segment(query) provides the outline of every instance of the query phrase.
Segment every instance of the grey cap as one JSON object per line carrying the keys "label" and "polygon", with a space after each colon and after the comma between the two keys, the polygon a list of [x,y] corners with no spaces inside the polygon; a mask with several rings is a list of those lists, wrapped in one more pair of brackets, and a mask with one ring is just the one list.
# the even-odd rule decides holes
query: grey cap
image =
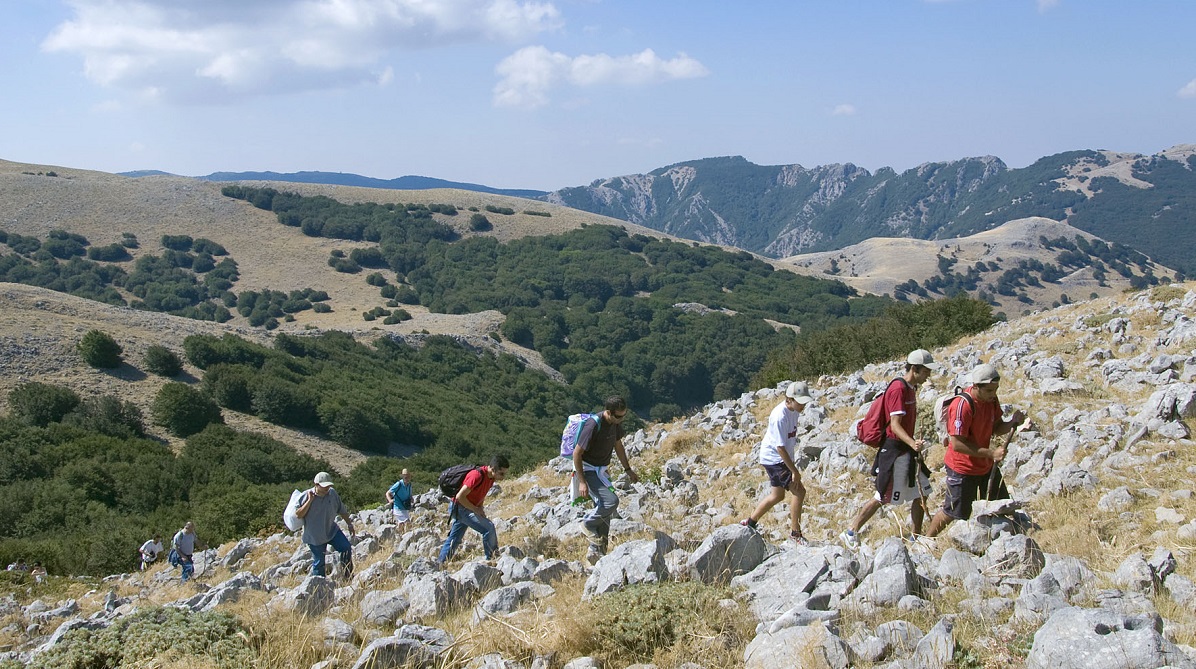
{"label": "grey cap", "polygon": [[786,396],[794,399],[801,404],[808,404],[814,400],[810,394],[807,382],[803,381],[790,383],[786,391]]}
{"label": "grey cap", "polygon": [[910,353],[907,357],[906,363],[913,365],[919,365],[936,370],[942,367],[940,364],[935,362],[930,352],[924,349],[919,349]]}
{"label": "grey cap", "polygon": [[320,472],[314,477],[313,482],[322,487],[332,487],[333,484],[331,475],[327,472]]}
{"label": "grey cap", "polygon": [[974,385],[978,385],[991,383],[999,381],[1001,377],[995,366],[988,364],[982,364],[974,368],[971,374],[971,380]]}

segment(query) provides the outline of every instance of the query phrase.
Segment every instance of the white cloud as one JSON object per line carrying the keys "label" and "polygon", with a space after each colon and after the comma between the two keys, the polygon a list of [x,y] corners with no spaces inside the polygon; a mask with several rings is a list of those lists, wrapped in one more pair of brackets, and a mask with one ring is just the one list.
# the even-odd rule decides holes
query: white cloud
{"label": "white cloud", "polygon": [[1061,0],[1037,0],[1037,7],[1039,12],[1043,13],[1059,5]]}
{"label": "white cloud", "polygon": [[856,107],[851,104],[845,103],[835,106],[831,113],[835,116],[851,116],[856,114]]}
{"label": "white cloud", "polygon": [[1196,79],[1193,79],[1180,89],[1177,92],[1178,97],[1183,98],[1196,98]]}
{"label": "white cloud", "polygon": [[705,76],[710,72],[700,62],[683,53],[670,60],[661,59],[651,49],[625,56],[612,56],[605,54],[570,56],[557,52],[551,52],[543,46],[531,46],[519,50],[499,63],[495,71],[502,79],[494,86],[494,105],[533,108],[547,104],[550,90],[562,84],[583,87],[599,85],[646,85]]}
{"label": "white cloud", "polygon": [[522,40],[561,26],[560,14],[552,3],[529,0],[245,0],[207,0],[181,3],[176,0],[68,0],[76,12],[73,18],[57,26],[43,42],[44,50],[78,54],[83,58],[85,75],[97,84],[166,100],[216,103],[235,98],[378,82],[382,59],[393,50],[436,47],[466,42]]}

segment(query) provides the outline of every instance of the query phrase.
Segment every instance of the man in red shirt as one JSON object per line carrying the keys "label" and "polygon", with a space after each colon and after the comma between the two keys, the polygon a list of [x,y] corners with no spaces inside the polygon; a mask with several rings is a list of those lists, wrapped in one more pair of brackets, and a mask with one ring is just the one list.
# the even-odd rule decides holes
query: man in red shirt
{"label": "man in red shirt", "polygon": [[1025,422],[1025,414],[1019,410],[1014,413],[1009,421],[1002,420],[1002,412],[998,398],[1000,374],[992,364],[981,364],[971,374],[972,385],[965,392],[971,400],[962,396],[953,399],[947,411],[948,448],[945,454],[947,492],[943,508],[933,517],[925,536],[935,537],[954,519],[966,520],[970,517],[974,500],[986,498],[989,474],[996,463],[1001,461],[1007,453],[1004,446],[991,447],[991,436],[1007,434]]}
{"label": "man in red shirt", "polygon": [[461,488],[450,503],[450,516],[451,522],[448,536],[443,544],[437,561],[438,565],[443,565],[457,549],[467,529],[473,529],[482,535],[482,540],[486,558],[491,560],[498,547],[496,528],[486,516],[484,508],[484,499],[494,482],[503,480],[509,469],[509,461],[504,455],[496,454],[487,466],[480,467],[468,473],[465,477]]}
{"label": "man in red shirt", "polygon": [[883,396],[873,401],[883,402],[884,416],[888,417],[884,440],[877,452],[872,471],[876,478],[876,491],[856,515],[850,528],[839,537],[847,547],[853,549],[858,546],[857,531],[885,504],[900,505],[907,501],[912,502],[911,517],[913,535],[921,533],[925,512],[924,504],[925,492],[929,485],[929,472],[921,462],[921,455],[926,445],[925,440],[914,438],[917,409],[917,390],[940,365],[934,361],[929,351],[918,349],[908,354],[903,377],[890,382]]}

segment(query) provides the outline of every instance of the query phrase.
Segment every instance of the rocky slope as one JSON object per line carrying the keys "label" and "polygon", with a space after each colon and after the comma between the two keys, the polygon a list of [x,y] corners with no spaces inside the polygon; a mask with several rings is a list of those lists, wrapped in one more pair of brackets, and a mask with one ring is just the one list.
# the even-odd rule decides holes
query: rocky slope
{"label": "rocky slope", "polygon": [[[584,511],[567,502],[567,463],[557,460],[494,489],[486,508],[500,530],[501,556],[485,563],[474,533],[444,571],[431,562],[444,532],[444,507],[433,492],[419,496],[415,521],[399,533],[384,509],[359,511],[353,577],[304,577],[310,557],[294,535],[249,538],[205,552],[199,561],[199,585],[179,586],[168,567],[61,588],[70,598],[35,599],[38,589],[0,599],[0,639],[11,661],[45,666],[82,637],[79,629],[101,630],[150,606],[231,611],[247,624],[263,666],[644,667],[778,667],[1196,667],[1196,504],[1191,483],[1196,462],[1189,426],[1196,413],[1196,285],[1186,284],[1072,305],[1014,320],[933,354],[947,369],[920,391],[924,430],[926,407],[982,360],[1003,370],[1002,402],[1027,411],[1032,423],[1012,440],[1003,470],[1015,500],[981,505],[970,522],[956,522],[937,541],[909,541],[905,509],[873,519],[856,551],[837,544],[836,537],[869,494],[870,449],[847,438],[846,427],[869,395],[900,370],[898,363],[874,365],[851,374],[812,380],[816,403],[802,415],[802,468],[808,494],[803,525],[810,547],[785,541],[787,508],[778,504],[755,533],[737,524],[765,491],[754,451],[769,410],[778,402],[784,387],[760,389],[668,425],[652,425],[625,440],[641,482],[616,481],[622,500],[609,554],[592,566],[580,562],[585,544],[577,521]],[[593,628],[610,599],[640,586],[658,594],[611,617],[649,627],[669,602],[667,585],[679,581],[718,600],[695,618],[669,614],[669,635],[635,637],[617,625],[595,638]],[[942,500],[941,451],[931,455],[936,505]]]}

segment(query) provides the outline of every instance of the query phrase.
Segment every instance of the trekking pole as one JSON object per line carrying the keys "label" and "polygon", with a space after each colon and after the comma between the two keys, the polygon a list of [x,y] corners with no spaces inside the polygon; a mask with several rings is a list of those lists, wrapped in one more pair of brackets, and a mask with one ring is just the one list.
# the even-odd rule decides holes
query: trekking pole
{"label": "trekking pole", "polygon": [[[988,477],[986,492],[987,494],[986,499],[991,502],[999,493],[999,489],[1003,479],[998,462],[994,461]],[[1012,441],[1016,434],[1016,428],[1010,430],[1009,434],[1005,442],[1004,447],[1008,456],[1008,449]]]}

